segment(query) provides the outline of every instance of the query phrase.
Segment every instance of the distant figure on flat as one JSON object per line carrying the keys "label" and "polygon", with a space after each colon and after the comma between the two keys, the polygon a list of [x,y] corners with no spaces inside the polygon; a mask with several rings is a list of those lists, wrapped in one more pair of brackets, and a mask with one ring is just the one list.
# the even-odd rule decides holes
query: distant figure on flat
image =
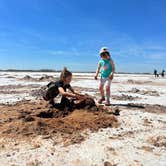
{"label": "distant figure on flat", "polygon": [[165,70],[162,70],[161,76],[164,77],[165,75]]}
{"label": "distant figure on flat", "polygon": [[159,77],[159,73],[158,75],[156,68],[154,71],[154,73],[155,77]]}

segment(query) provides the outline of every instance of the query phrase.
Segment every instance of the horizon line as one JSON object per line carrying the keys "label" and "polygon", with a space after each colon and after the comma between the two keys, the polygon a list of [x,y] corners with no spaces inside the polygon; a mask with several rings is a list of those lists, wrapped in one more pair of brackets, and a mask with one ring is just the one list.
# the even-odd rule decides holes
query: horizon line
{"label": "horizon line", "polygon": [[[63,71],[61,70],[57,69],[59,70],[51,69],[0,69],[0,72],[59,72]],[[154,73],[146,72],[124,72],[118,71],[120,72],[114,72],[117,74],[152,74]],[[72,72],[78,73],[76,72],[81,73],[95,73],[95,71],[87,71],[73,70]]]}

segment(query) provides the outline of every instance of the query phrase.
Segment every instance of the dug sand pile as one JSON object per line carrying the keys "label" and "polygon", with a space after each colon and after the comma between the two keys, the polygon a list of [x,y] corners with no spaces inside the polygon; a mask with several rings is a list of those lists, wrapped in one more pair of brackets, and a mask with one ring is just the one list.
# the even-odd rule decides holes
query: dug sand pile
{"label": "dug sand pile", "polygon": [[68,111],[67,109],[63,111],[55,108],[50,108],[48,104],[45,101],[41,100],[35,103],[29,102],[22,102],[18,103],[13,106],[0,106],[1,111],[0,126],[0,133],[1,137],[12,138],[18,139],[33,138],[39,136],[55,138],[61,138],[62,141],[68,139],[72,141],[72,143],[76,143],[84,140],[84,137],[80,134],[87,129],[93,132],[97,131],[101,128],[113,127],[117,127],[118,123],[117,119],[114,115],[109,112],[97,107],[93,102],[88,100],[78,101],[74,103],[74,110]]}

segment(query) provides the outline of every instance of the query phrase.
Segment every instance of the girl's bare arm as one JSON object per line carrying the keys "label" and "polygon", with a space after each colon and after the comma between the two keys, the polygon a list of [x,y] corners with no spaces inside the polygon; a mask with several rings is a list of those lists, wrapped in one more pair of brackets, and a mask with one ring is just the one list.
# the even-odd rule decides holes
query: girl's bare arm
{"label": "girl's bare arm", "polygon": [[112,71],[114,74],[115,70],[115,65],[113,60],[111,58],[110,63],[112,67]]}
{"label": "girl's bare arm", "polygon": [[60,94],[65,97],[76,97],[76,94],[67,92],[66,93],[62,87],[59,87],[58,89]]}
{"label": "girl's bare arm", "polygon": [[[74,93],[65,92],[63,88],[61,87],[58,88],[58,89],[61,95],[65,97],[74,97],[78,99],[84,99],[84,95],[79,94],[73,91]],[[73,89],[72,88],[72,90],[73,90]]]}
{"label": "girl's bare arm", "polygon": [[80,92],[76,92],[71,86],[69,89],[72,93],[78,95],[83,96],[85,95],[78,93]]}
{"label": "girl's bare arm", "polygon": [[112,71],[109,77],[110,77],[111,81],[113,79],[115,70],[115,65],[112,59],[111,58],[110,63],[112,67]]}
{"label": "girl's bare arm", "polygon": [[98,65],[98,66],[96,70],[95,79],[97,79],[101,66],[99,62]]}

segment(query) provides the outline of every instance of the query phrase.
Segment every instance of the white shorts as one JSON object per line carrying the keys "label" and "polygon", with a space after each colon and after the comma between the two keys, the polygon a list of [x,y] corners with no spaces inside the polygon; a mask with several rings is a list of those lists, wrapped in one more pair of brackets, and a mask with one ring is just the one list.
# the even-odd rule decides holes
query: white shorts
{"label": "white shorts", "polygon": [[110,86],[111,84],[111,79],[109,77],[105,78],[102,78],[101,76],[100,81],[100,85],[101,85],[105,86],[103,85]]}

